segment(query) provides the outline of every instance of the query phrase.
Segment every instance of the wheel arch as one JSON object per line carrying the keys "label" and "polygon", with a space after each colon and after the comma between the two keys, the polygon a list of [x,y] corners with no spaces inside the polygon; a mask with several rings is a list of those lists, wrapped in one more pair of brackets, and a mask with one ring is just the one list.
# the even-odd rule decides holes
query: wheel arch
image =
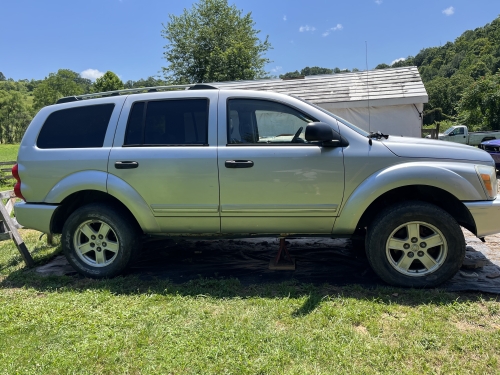
{"label": "wheel arch", "polygon": [[129,213],[137,225],[140,227],[140,225],[127,207],[120,201],[116,198],[104,192],[96,190],[82,190],[73,193],[64,198],[54,213],[51,222],[51,233],[62,233],[62,229],[69,216],[76,210],[81,207],[91,203],[107,203],[125,210]]}
{"label": "wheel arch", "polygon": [[470,212],[465,205],[452,194],[445,190],[433,186],[421,185],[412,185],[410,186],[405,186],[393,189],[383,194],[373,201],[364,212],[357,224],[355,228],[363,228],[367,227],[380,211],[391,205],[407,201],[410,196],[412,201],[420,201],[432,204],[439,207],[455,218],[458,224],[475,234],[477,233],[476,224]]}
{"label": "wheel arch", "polygon": [[332,234],[344,236],[358,232],[360,228],[364,228],[369,219],[374,217],[374,212],[388,205],[405,200],[418,200],[434,204],[454,216],[460,224],[476,234],[476,227],[475,222],[463,201],[482,201],[487,199],[481,186],[473,164],[467,163],[457,163],[452,165],[446,162],[413,162],[399,164],[380,170],[369,177],[356,187],[342,206],[333,228]]}
{"label": "wheel arch", "polygon": [[67,219],[74,211],[83,206],[92,203],[107,203],[119,208],[131,216],[130,218],[143,232],[147,232],[153,229],[157,226],[155,218],[150,214],[151,218],[144,220],[144,215],[134,215],[134,211],[115,196],[98,190],[82,190],[73,193],[64,198],[52,216],[51,225],[51,233],[62,233],[62,229]]}

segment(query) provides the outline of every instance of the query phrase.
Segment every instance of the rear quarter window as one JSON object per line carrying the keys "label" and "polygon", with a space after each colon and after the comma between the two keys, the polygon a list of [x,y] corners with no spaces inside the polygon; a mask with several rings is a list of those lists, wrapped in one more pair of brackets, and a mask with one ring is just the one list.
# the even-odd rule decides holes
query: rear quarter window
{"label": "rear quarter window", "polygon": [[65,109],[54,112],[48,116],[39,134],[37,141],[37,147],[43,149],[72,148],[89,148],[102,147],[110,118],[114,108],[115,104],[103,104],[99,105],[84,106]]}

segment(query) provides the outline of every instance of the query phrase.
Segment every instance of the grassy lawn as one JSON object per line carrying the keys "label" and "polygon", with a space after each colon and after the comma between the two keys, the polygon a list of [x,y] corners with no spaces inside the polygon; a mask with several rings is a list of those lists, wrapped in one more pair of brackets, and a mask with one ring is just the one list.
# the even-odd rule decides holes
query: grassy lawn
{"label": "grassy lawn", "polygon": [[1,145],[0,146],[0,162],[7,161],[13,161],[17,160],[17,156],[19,147],[19,144],[3,144]]}
{"label": "grassy lawn", "polygon": [[[129,276],[103,281],[64,276],[43,277],[25,269],[19,255],[10,241],[0,242],[0,374],[56,374],[67,373],[90,374],[316,374],[348,373],[355,374],[444,373],[471,374],[500,373],[500,303],[491,297],[474,294],[456,294],[435,290],[424,291],[389,288],[365,289],[354,285],[349,287],[317,286],[293,282],[244,286],[235,279],[201,279],[180,284]],[[60,252],[58,247],[48,247],[35,231],[23,230],[22,234],[38,263],[43,263]]]}

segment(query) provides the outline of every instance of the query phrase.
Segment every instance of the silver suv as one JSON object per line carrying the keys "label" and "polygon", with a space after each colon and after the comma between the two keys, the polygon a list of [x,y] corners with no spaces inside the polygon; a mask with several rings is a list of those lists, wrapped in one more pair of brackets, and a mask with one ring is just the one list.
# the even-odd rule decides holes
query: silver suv
{"label": "silver suv", "polygon": [[447,142],[370,134],[321,108],[297,98],[276,93],[240,90],[222,90],[204,85],[194,85],[187,90],[150,92],[131,95],[126,91],[61,99],[58,104],[43,108],[32,121],[22,141],[18,157],[16,194],[25,201],[14,206],[17,218],[23,226],[48,233],[62,233],[63,249],[70,263],[83,275],[96,278],[112,277],[122,272],[138,255],[144,235],[204,237],[301,236],[350,237],[363,242],[370,263],[377,274],[388,283],[402,286],[425,287],[438,285],[454,275],[462,263],[466,251],[461,225],[480,237],[500,232],[500,199],[496,200],[497,188],[495,165],[490,155],[476,148]]}

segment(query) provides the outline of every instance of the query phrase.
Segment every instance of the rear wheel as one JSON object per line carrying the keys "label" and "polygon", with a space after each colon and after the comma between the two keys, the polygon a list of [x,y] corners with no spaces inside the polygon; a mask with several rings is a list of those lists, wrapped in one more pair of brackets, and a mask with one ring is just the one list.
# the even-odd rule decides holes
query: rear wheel
{"label": "rear wheel", "polygon": [[93,278],[106,278],[113,277],[123,272],[135,257],[140,247],[140,232],[135,222],[129,213],[118,207],[105,204],[89,204],[78,209],[70,215],[63,228],[62,237],[63,249],[68,260],[82,275]]}
{"label": "rear wheel", "polygon": [[465,254],[465,240],[459,225],[453,217],[439,207],[423,202],[414,201],[395,205],[386,209],[377,216],[368,230],[367,237],[367,257],[375,272],[385,281],[393,285],[409,287],[434,287],[446,281],[455,275],[463,262]]}

